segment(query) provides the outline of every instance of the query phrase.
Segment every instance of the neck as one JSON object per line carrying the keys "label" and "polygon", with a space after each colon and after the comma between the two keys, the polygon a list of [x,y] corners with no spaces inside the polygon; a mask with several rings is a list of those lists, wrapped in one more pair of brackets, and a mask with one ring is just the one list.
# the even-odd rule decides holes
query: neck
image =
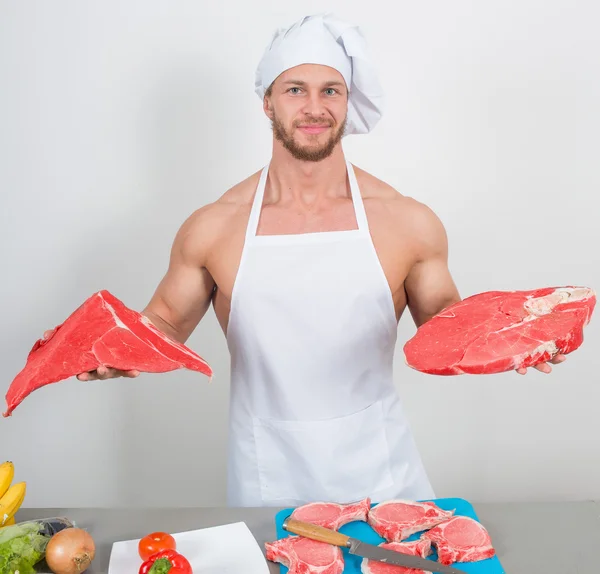
{"label": "neck", "polygon": [[269,170],[268,193],[270,202],[288,199],[305,204],[313,204],[328,197],[347,196],[347,174],[346,159],[341,145],[338,145],[329,157],[319,162],[302,161],[295,158],[277,142],[274,146]]}

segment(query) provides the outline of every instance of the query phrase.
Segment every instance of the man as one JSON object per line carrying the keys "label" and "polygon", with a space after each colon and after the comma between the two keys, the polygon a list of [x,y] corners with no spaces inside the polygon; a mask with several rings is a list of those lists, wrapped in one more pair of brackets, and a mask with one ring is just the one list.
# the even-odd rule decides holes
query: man
{"label": "man", "polygon": [[[274,130],[271,163],[227,191],[220,199],[195,211],[183,224],[174,241],[168,270],[143,313],[170,337],[185,343],[212,303],[231,352],[231,402],[228,451],[228,504],[242,506],[284,506],[316,501],[348,502],[369,496],[375,501],[393,497],[424,499],[434,496],[394,385],[392,368],[398,321],[407,306],[417,327],[460,297],[447,266],[447,242],[444,226],[430,209],[346,161],[341,142],[344,135],[370,132],[381,116],[381,91],[371,68],[359,29],[329,16],[311,16],[276,34],[256,71],[256,90]],[[79,375],[80,380],[139,375],[101,369]],[[548,364],[537,368],[548,373]]]}

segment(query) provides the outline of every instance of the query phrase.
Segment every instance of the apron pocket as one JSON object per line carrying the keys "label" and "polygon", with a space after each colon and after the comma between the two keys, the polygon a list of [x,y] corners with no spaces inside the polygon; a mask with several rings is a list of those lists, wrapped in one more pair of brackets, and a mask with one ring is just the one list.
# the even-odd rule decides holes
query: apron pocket
{"label": "apron pocket", "polygon": [[393,484],[389,452],[384,424],[385,419],[381,402],[377,402],[356,413],[332,419],[304,421],[288,421],[254,418],[254,436],[262,499],[265,503],[300,504],[312,501],[327,501],[346,503],[362,499]]}

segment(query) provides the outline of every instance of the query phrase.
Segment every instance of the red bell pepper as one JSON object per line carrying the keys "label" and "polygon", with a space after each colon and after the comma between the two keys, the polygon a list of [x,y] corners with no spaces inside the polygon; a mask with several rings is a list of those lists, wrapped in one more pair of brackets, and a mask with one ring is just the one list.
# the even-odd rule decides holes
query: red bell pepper
{"label": "red bell pepper", "polygon": [[168,549],[153,554],[147,561],[143,562],[139,570],[139,574],[193,574],[191,566],[188,560],[183,556],[174,550]]}

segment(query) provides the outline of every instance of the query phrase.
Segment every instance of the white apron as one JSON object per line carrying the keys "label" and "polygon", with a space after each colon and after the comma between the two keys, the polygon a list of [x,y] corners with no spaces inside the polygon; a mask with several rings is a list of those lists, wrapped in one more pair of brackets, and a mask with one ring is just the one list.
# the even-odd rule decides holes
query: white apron
{"label": "white apron", "polygon": [[354,230],[270,236],[256,235],[269,165],[263,169],[250,214],[240,265],[233,289],[227,339],[231,357],[231,378],[227,497],[229,506],[296,506],[312,501],[350,502],[369,496],[376,502],[391,498],[426,499],[434,496],[393,382],[393,359],[397,333],[397,323],[391,293],[370,236],[364,207],[352,165],[346,162],[358,228]]}

